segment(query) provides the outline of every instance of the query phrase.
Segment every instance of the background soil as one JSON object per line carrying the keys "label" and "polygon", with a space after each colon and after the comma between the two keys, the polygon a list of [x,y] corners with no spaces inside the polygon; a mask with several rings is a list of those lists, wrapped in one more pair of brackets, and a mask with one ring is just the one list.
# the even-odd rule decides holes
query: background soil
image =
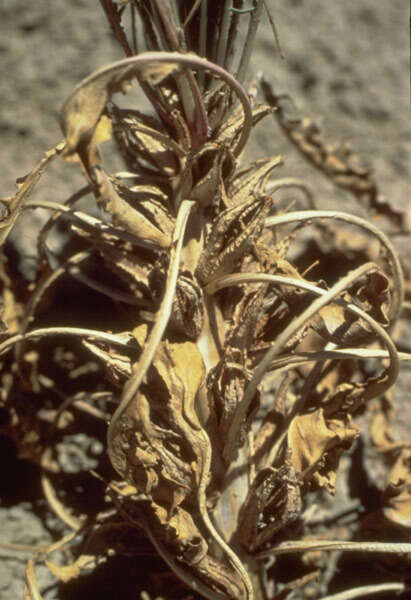
{"label": "background soil", "polygon": [[[394,205],[406,207],[409,201],[409,176],[411,145],[409,122],[410,96],[409,33],[409,4],[407,0],[275,0],[270,0],[286,59],[281,61],[268,23],[262,24],[252,62],[252,74],[262,69],[267,79],[276,83],[276,90],[290,93],[303,114],[317,118],[330,140],[349,139],[366,164],[373,165],[380,190]],[[58,121],[60,107],[75,84],[99,66],[122,57],[121,49],[113,41],[98,0],[39,0],[29,3],[24,0],[0,0],[0,63],[1,73],[0,152],[1,194],[6,196],[14,193],[16,178],[25,174],[61,137]],[[0,455],[0,541],[29,544],[43,544],[56,535],[57,523],[41,502],[37,472],[29,465],[16,459],[10,446],[4,441]],[[254,158],[280,153],[287,154],[286,165],[275,176],[300,176],[311,186],[319,206],[337,206],[346,210],[361,211],[350,197],[333,187],[301,159],[288,144],[274,120],[266,120],[257,128],[248,152]],[[84,183],[76,166],[58,164],[50,170],[38,193],[60,203]],[[0,549],[0,600],[20,598],[26,556]],[[20,223],[15,241],[25,252],[24,268],[28,269],[34,253],[35,230],[43,217],[40,209]],[[409,370],[401,376],[395,398],[398,410],[397,433],[402,439],[407,430],[404,421],[411,382]],[[113,566],[110,579],[100,579],[99,598],[108,598],[114,589],[118,593],[124,574]],[[373,473],[371,455],[369,461],[372,484],[377,488],[383,486],[384,472]],[[396,237],[395,241],[406,260],[408,240]],[[62,598],[57,588],[50,587],[44,598]],[[39,568],[42,585],[47,584],[46,571]],[[407,343],[410,331],[404,330],[403,339]],[[122,598],[136,598],[135,592]]]}

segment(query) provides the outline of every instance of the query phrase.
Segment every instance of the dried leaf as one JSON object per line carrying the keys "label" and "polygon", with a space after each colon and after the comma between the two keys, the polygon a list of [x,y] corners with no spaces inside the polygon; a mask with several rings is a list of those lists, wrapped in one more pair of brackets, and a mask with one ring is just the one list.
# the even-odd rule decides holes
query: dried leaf
{"label": "dried leaf", "polygon": [[[201,357],[195,345],[189,342],[181,344],[170,344],[164,341],[157,352],[149,378],[150,401],[146,393],[139,392],[135,402],[127,412],[126,420],[130,424],[122,429],[121,438],[117,440],[119,465],[125,480],[152,497],[156,503],[165,504],[171,512],[179,505],[186,496],[193,493],[193,478],[198,477],[201,470],[201,464],[196,466],[196,460],[202,459],[195,449],[196,431],[201,429],[193,407],[196,395],[204,377],[204,368]],[[189,362],[191,367],[188,371],[184,366]]]}
{"label": "dried leaf", "polygon": [[[236,139],[241,131],[244,123],[244,118],[240,107],[239,107],[231,113],[226,120],[224,120],[220,128],[216,134],[216,138],[219,143],[229,142],[232,144]],[[272,112],[272,110],[268,105],[259,104],[252,110],[252,117],[253,127],[257,124],[266,116]]]}
{"label": "dried leaf", "polygon": [[[90,143],[105,106],[112,94],[126,89],[130,81],[138,74],[149,79],[154,83],[158,83],[167,76],[177,70],[178,66],[169,61],[164,65],[155,60],[150,53],[124,61],[120,61],[109,67],[104,67],[94,73],[79,84],[62,108],[61,125],[67,141],[66,155],[79,151],[83,153],[82,147]],[[87,155],[82,157],[88,165]]]}
{"label": "dried leaf", "polygon": [[333,419],[325,420],[323,408],[308,414],[295,417],[289,427],[287,438],[291,456],[291,461],[297,473],[302,475],[307,471],[311,477],[320,487],[324,487],[331,493],[335,492],[336,472],[339,458],[343,450],[348,448],[359,435],[359,430],[353,425],[349,416],[342,420]]}
{"label": "dried leaf", "polygon": [[106,371],[109,379],[115,384],[119,386],[123,386],[126,379],[130,378],[132,371],[130,357],[118,351],[118,349],[110,348],[109,350],[105,350],[96,344],[88,341],[82,341],[83,345],[97,358],[103,363],[104,368]]}
{"label": "dried leaf", "polygon": [[141,213],[134,209],[128,203],[116,190],[114,186],[109,179],[101,169],[95,169],[94,172],[98,186],[99,200],[102,205],[112,216],[114,223],[122,227],[127,231],[133,234],[149,247],[163,249],[170,247],[171,239]]}
{"label": "dried leaf", "polygon": [[[343,306],[336,304],[331,304],[322,309],[312,323],[313,328],[328,341],[345,345],[351,345],[364,344],[369,340],[371,333],[369,326],[354,315]],[[378,270],[367,274],[367,283],[361,286],[356,295],[362,303],[362,308],[384,327],[389,323],[387,313],[390,302],[389,282],[386,276]],[[346,299],[350,302],[350,297],[346,294]]]}
{"label": "dried leaf", "polygon": [[61,142],[52,149],[46,153],[46,155],[29,174],[17,180],[18,190],[17,194],[13,197],[0,199],[0,201],[6,204],[7,210],[7,216],[0,221],[0,246],[4,243],[8,235],[14,226],[15,222],[28,199],[34,187],[51,161],[55,159],[65,149],[65,143]]}
{"label": "dried leaf", "polygon": [[173,303],[172,315],[170,321],[170,326],[174,327],[177,332],[185,336],[190,340],[194,341],[199,337],[203,329],[204,323],[204,305],[202,289],[189,271],[185,271],[178,278],[175,297]]}
{"label": "dried leaf", "polygon": [[251,164],[241,173],[237,175],[232,184],[228,190],[228,197],[229,207],[236,207],[249,201],[250,196],[257,198],[265,193],[265,189],[267,182],[272,170],[283,163],[283,157],[278,155],[268,160],[261,160]]}
{"label": "dried leaf", "polygon": [[318,125],[310,119],[301,117],[292,112],[291,116],[287,113],[290,106],[291,98],[286,95],[276,95],[271,85],[262,79],[262,87],[265,99],[271,107],[275,108],[274,114],[283,130],[304,157],[331,179],[334,184],[349,191],[368,207],[373,209],[377,215],[383,215],[403,231],[408,231],[407,216],[407,211],[391,205],[379,192],[372,170],[360,164],[359,158],[352,149],[349,142],[331,144],[326,142]]}
{"label": "dried leaf", "polygon": [[240,538],[243,544],[253,551],[265,543],[270,541],[283,528],[291,525],[298,517],[302,509],[302,505],[298,480],[293,467],[286,462],[280,469],[269,468],[260,470],[249,490],[248,495],[241,511],[241,525]]}
{"label": "dried leaf", "polygon": [[202,283],[206,283],[233,270],[235,266],[251,249],[255,240],[261,232],[266,217],[270,207],[270,199],[264,197],[256,199],[252,198],[242,204],[227,209],[220,214],[212,225],[212,230],[199,262],[196,274]]}

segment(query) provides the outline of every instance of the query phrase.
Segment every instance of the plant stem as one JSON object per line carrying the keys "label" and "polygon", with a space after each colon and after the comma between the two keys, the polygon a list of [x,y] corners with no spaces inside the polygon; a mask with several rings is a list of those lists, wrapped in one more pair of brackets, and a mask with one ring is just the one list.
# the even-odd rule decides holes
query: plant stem
{"label": "plant stem", "polygon": [[171,248],[170,259],[167,276],[167,281],[162,302],[157,314],[155,324],[146,342],[138,363],[133,367],[133,374],[124,387],[121,401],[113,415],[107,433],[109,455],[114,468],[118,464],[114,441],[117,434],[116,430],[121,418],[134,398],[150,366],[168,323],[171,313],[176,285],[185,230],[189,214],[195,203],[189,200],[183,200],[179,208]]}
{"label": "plant stem", "polygon": [[[376,265],[372,263],[366,263],[344,277],[328,291],[317,289],[318,298],[300,315],[295,319],[281,332],[272,346],[267,352],[256,368],[252,378],[245,390],[242,401],[237,408],[230,430],[228,443],[233,449],[236,445],[236,438],[258,387],[271,362],[276,358],[286,343],[317,313],[353,283],[369,272],[376,269]],[[385,381],[372,383],[364,393],[368,399],[390,388],[398,377],[399,363],[396,348],[388,334],[378,325],[380,335],[387,346],[390,355],[391,361]],[[276,276],[267,274],[245,274],[241,274],[228,276],[219,280],[220,289],[226,285],[240,282],[247,283],[261,281],[273,281]],[[376,330],[376,323],[372,317],[353,304],[346,304],[352,311],[365,320]],[[309,290],[310,284],[295,279],[292,284]],[[218,289],[218,281],[207,286],[206,291]],[[284,283],[291,280],[283,277]]]}
{"label": "plant stem", "polygon": [[405,583],[399,583],[395,582],[393,583],[387,583],[372,585],[363,586],[351,589],[335,594],[324,597],[322,600],[351,600],[362,597],[382,593],[393,591],[394,592],[400,592],[405,591]]}
{"label": "plant stem", "polygon": [[334,219],[358,226],[368,231],[377,237],[388,253],[388,259],[392,270],[393,282],[393,298],[389,313],[389,318],[392,326],[399,315],[404,297],[404,276],[400,262],[396,252],[390,240],[383,232],[370,222],[356,216],[337,211],[317,210],[312,211],[298,211],[282,215],[274,216],[267,218],[265,222],[265,227],[273,227],[298,221],[300,222],[318,219]]}
{"label": "plant stem", "polygon": [[270,556],[298,552],[304,552],[321,550],[322,551],[340,551],[363,552],[370,552],[394,554],[406,554],[411,552],[411,543],[364,542],[342,541],[309,540],[305,541],[285,542],[273,548],[259,552],[255,555],[259,560]]}
{"label": "plant stem", "polygon": [[40,328],[23,334],[17,334],[9,338],[0,344],[0,356],[10,350],[14,345],[23,341],[47,337],[54,335],[72,335],[76,337],[93,339],[107,343],[121,346],[131,348],[133,347],[130,341],[126,341],[118,336],[99,331],[82,328],[70,327],[48,327],[46,328]]}

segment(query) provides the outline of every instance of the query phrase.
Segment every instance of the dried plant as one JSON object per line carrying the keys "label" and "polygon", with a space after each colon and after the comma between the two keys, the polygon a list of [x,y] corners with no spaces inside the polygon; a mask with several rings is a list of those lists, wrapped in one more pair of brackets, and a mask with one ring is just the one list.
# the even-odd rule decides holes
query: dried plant
{"label": "dried plant", "polygon": [[[261,81],[266,103],[256,103],[256,83],[248,94],[243,87],[250,54],[265,2],[255,0],[249,12],[241,1],[101,0],[109,22],[127,57],[95,72],[77,86],[63,107],[61,121],[64,138],[19,184],[17,196],[6,200],[7,214],[0,225],[1,242],[5,241],[21,211],[40,206],[53,213],[39,234],[37,274],[33,293],[28,282],[16,281],[11,265],[3,260],[2,404],[10,419],[3,429],[17,444],[21,455],[41,464],[43,490],[51,507],[73,532],[48,549],[40,549],[28,562],[25,599],[40,599],[33,563],[67,544],[75,555],[71,566],[45,562],[57,577],[67,582],[115,554],[136,553],[146,537],[177,578],[205,599],[258,599],[310,597],[309,586],[316,582],[316,598],[327,594],[327,550],[404,554],[411,551],[407,538],[410,525],[410,446],[389,439],[389,392],[397,377],[401,361],[411,361],[411,355],[398,352],[391,335],[404,301],[404,280],[400,261],[388,237],[368,220],[341,212],[316,209],[311,193],[299,179],[270,179],[284,159],[279,156],[242,165],[240,160],[253,126],[274,112],[289,137],[314,165],[369,206],[402,226],[403,221],[387,203],[381,202],[369,172],[355,165],[350,150],[325,145],[309,120],[288,117],[281,101],[266,81]],[[396,460],[378,518],[396,530],[396,543],[384,537],[352,541],[353,527],[331,526],[328,538],[318,537],[309,515],[314,491],[334,492],[340,457],[360,435],[353,414],[373,400],[381,448]],[[64,505],[55,478],[62,469],[57,448],[65,434],[80,431],[84,417],[107,425],[107,448],[111,466],[102,457],[95,478],[106,494],[86,520]],[[53,316],[55,286],[66,275],[76,278],[82,290],[93,290],[87,309],[93,323],[93,299],[107,297],[106,330],[87,329],[72,309],[62,326]],[[88,185],[62,205],[49,200],[29,200],[30,193],[49,163],[58,157],[79,162]],[[327,285],[327,266],[320,263],[309,275],[289,255],[303,229],[319,245],[328,241],[347,269]],[[389,565],[391,582],[333,595],[334,600],[405,588],[406,557]],[[112,97],[137,83],[149,102],[152,113],[118,107]],[[278,191],[286,187],[302,188],[311,204],[309,210],[283,211],[276,201]],[[59,256],[49,254],[46,238],[59,217],[70,219],[71,236]],[[295,575],[289,582],[275,582],[274,556],[296,553]],[[112,138],[127,170],[110,174],[99,146]],[[101,211],[101,218],[74,208],[76,202],[92,192]],[[249,24],[241,53],[234,50],[240,18],[247,11]],[[159,593],[170,597],[191,597],[167,583]],[[130,42],[121,23],[127,13],[131,19]],[[307,253],[308,268],[316,259]]]}

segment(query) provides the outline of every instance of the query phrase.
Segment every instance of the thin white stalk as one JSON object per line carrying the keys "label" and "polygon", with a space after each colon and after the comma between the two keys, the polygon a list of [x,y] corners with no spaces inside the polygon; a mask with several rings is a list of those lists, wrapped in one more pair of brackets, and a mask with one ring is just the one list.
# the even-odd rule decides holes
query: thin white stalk
{"label": "thin white stalk", "polygon": [[396,582],[391,583],[387,583],[363,586],[354,588],[335,594],[324,597],[321,600],[351,600],[366,596],[373,596],[377,594],[389,592],[400,592],[405,591],[406,588],[404,583]]}
{"label": "thin white stalk", "polygon": [[393,282],[393,296],[391,305],[389,311],[389,318],[392,325],[398,317],[404,300],[404,277],[401,265],[396,252],[389,238],[378,228],[370,222],[357,216],[337,211],[317,210],[313,211],[297,211],[290,213],[270,217],[265,220],[265,227],[273,227],[298,221],[299,222],[308,221],[316,219],[333,219],[338,220],[361,227],[377,237],[388,253],[388,259],[392,270]]}
{"label": "thin white stalk", "polygon": [[60,501],[48,477],[44,471],[41,476],[41,486],[45,497],[49,506],[60,520],[74,531],[78,531],[84,522],[71,515]]}
{"label": "thin white stalk", "polygon": [[82,211],[76,210],[69,206],[50,201],[43,200],[39,199],[34,201],[28,201],[23,208],[26,209],[42,208],[59,212],[76,222],[77,225],[92,233],[100,232],[110,234],[118,238],[131,243],[136,246],[147,248],[154,250],[159,250],[158,245],[144,240],[134,235],[116,227]]}
{"label": "thin white stalk", "polygon": [[[115,62],[96,71],[79,83],[65,102],[62,111],[62,124],[67,140],[68,152],[72,153],[77,151],[79,143],[91,138],[106,104],[109,99],[113,89],[113,81],[117,87],[122,83],[131,80],[136,74],[140,74],[149,69],[150,65],[167,64],[208,71],[225,82],[236,94],[243,108],[244,120],[239,139],[233,151],[236,156],[240,154],[246,144],[252,128],[252,111],[248,96],[245,90],[233,75],[221,67],[203,58],[190,54],[183,54],[176,52],[147,52]],[[71,119],[71,115],[84,113],[89,118],[80,126]],[[88,87],[92,90],[91,94],[96,99],[91,112],[89,108],[90,101],[87,92]]]}
{"label": "thin white stalk", "polygon": [[[188,24],[192,18],[202,2],[202,0],[194,0],[193,4],[183,24],[184,29]],[[203,4],[206,4],[206,1],[204,1]],[[201,56],[205,56],[202,53]]]}
{"label": "thin white stalk", "polygon": [[99,331],[82,328],[68,327],[48,327],[46,328],[41,328],[22,334],[17,334],[9,338],[0,344],[0,356],[4,354],[14,347],[18,343],[29,340],[33,340],[56,335],[70,335],[77,337],[100,341],[115,345],[131,348],[132,344],[118,336]]}
{"label": "thin white stalk", "polygon": [[[330,358],[336,358],[345,356],[351,352],[355,353],[354,358],[372,358],[371,352],[374,357],[389,358],[390,364],[387,370],[388,374],[387,379],[384,384],[388,388],[392,386],[398,376],[400,355],[397,351],[393,342],[387,333],[371,316],[356,305],[338,300],[345,308],[367,322],[375,332],[383,344],[387,345],[388,351],[381,350],[353,349],[343,349],[323,351],[319,353],[312,353],[325,357],[325,352],[329,353]],[[240,284],[264,282],[276,283],[280,285],[287,285],[303,289],[323,298],[328,292],[303,280],[296,279],[263,273],[239,273],[219,278],[204,288],[207,293],[212,293],[229,286]],[[302,362],[306,362],[306,359],[298,359],[298,354],[273,359],[267,367],[267,371],[277,368],[281,369],[286,365],[284,361],[288,360],[289,368],[293,368]],[[411,356],[407,353],[401,353],[401,360],[409,361]],[[311,353],[302,353],[301,356],[307,355]],[[382,393],[380,386],[377,393]],[[296,322],[293,321],[289,328]],[[312,360],[320,360],[318,357]]]}
{"label": "thin white stalk", "polygon": [[39,591],[37,580],[35,574],[34,562],[34,558],[32,556],[27,562],[25,572],[25,586],[24,590],[23,595],[24,600],[44,600]]}
{"label": "thin white stalk", "polygon": [[[290,285],[310,291],[319,297],[300,315],[289,324],[279,335],[276,340],[255,369],[253,376],[245,390],[243,399],[236,412],[232,426],[232,431],[236,433],[243,421],[259,384],[273,361],[281,351],[285,344],[325,306],[331,302],[354,282],[376,268],[375,263],[366,263],[350,273],[342,279],[329,290],[325,291],[301,280],[261,273],[241,273],[223,277],[209,284],[204,290],[208,293],[212,293],[224,287],[241,283],[268,282],[276,282],[282,285]],[[372,394],[380,393],[392,386],[398,376],[399,366],[398,354],[394,344],[384,329],[367,313],[354,304],[344,303],[345,307],[363,319],[374,329],[388,349],[391,361],[388,368],[386,380],[380,384],[376,383],[372,387]],[[373,397],[369,388],[367,389],[367,398]]]}
{"label": "thin white stalk", "polygon": [[292,542],[284,542],[276,547],[259,552],[254,555],[258,559],[263,559],[270,556],[291,553],[313,551],[339,551],[362,552],[397,554],[407,554],[411,552],[411,543],[402,543],[370,542],[336,541],[312,540]]}
{"label": "thin white stalk", "polygon": [[109,426],[107,436],[109,454],[114,467],[117,463],[116,454],[113,442],[117,432],[117,427],[121,418],[134,398],[152,362],[156,351],[160,343],[170,318],[177,281],[182,248],[187,221],[191,210],[196,203],[189,200],[183,200],[178,211],[171,247],[167,279],[163,299],[157,314],[155,323],[146,342],[138,363],[134,366],[132,375],[124,387],[121,402],[114,413]]}
{"label": "thin white stalk", "polygon": [[[19,329],[19,335],[24,336],[30,324],[33,320],[35,311],[37,306],[47,289],[62,276],[67,273],[67,271],[70,265],[77,265],[88,258],[92,255],[92,251],[89,250],[78,253],[72,256],[65,262],[52,272],[51,274],[41,281],[34,291],[27,304]],[[24,344],[17,344],[15,352],[16,361],[19,362],[22,353],[24,349]]]}
{"label": "thin white stalk", "polygon": [[315,210],[315,205],[314,198],[312,192],[309,188],[301,179],[291,177],[288,177],[275,180],[273,182],[269,183],[266,189],[266,193],[270,195],[281,189],[288,189],[293,188],[300,189],[304,194],[307,200],[310,209]]}
{"label": "thin white stalk", "polygon": [[[307,364],[311,362],[323,362],[334,359],[341,360],[378,359],[388,359],[390,356],[387,350],[379,349],[355,348],[345,348],[341,349],[326,350],[315,352],[298,352],[280,357],[274,360],[270,365],[269,370],[274,371],[276,375],[280,372],[294,369],[299,366]],[[411,362],[411,353],[398,352],[398,358],[400,362]]]}
{"label": "thin white stalk", "polygon": [[[208,22],[207,9],[207,0],[202,0],[201,5],[200,29],[199,38],[199,52],[201,57],[206,57],[207,53],[207,26]],[[201,91],[204,91],[205,79],[205,75],[204,71],[200,71],[199,76],[199,86]]]}

